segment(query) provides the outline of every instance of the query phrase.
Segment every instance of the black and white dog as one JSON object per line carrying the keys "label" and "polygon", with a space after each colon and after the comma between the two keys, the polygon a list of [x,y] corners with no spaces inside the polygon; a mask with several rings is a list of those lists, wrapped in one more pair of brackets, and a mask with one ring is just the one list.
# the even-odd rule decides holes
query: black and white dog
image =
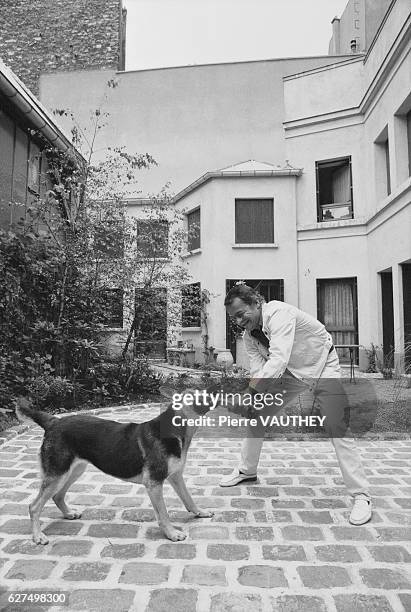
{"label": "black and white dog", "polygon": [[[81,512],[69,508],[65,502],[65,496],[70,487],[86,469],[89,462],[105,473],[126,481],[145,485],[158,520],[158,524],[168,539],[175,541],[184,540],[187,535],[180,529],[172,525],[165,504],[163,494],[163,483],[167,479],[182,501],[187,510],[197,518],[211,517],[213,512],[198,508],[187,489],[183,477],[186,458],[196,427],[173,424],[173,417],[177,414],[171,405],[154,419],[140,424],[131,422],[125,424],[88,415],[75,415],[59,418],[31,408],[27,400],[20,398],[16,412],[19,419],[30,418],[44,429],[45,433],[40,452],[41,482],[39,493],[29,507],[33,540],[36,544],[47,544],[48,540],[40,526],[40,515],[45,504],[51,497],[66,519],[80,519]],[[208,412],[209,406],[185,404],[183,395],[183,408],[179,414],[188,418],[195,418]],[[162,388],[162,393],[171,398],[172,390]]]}

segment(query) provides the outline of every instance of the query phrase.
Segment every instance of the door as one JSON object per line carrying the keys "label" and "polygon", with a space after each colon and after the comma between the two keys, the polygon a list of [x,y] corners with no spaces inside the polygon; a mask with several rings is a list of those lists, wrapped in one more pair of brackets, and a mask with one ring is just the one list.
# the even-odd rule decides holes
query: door
{"label": "door", "polygon": [[384,363],[390,364],[393,359],[394,341],[394,320],[393,295],[392,272],[388,272],[380,273],[381,283],[381,291],[382,301],[381,305],[382,309],[383,339],[383,347]]}

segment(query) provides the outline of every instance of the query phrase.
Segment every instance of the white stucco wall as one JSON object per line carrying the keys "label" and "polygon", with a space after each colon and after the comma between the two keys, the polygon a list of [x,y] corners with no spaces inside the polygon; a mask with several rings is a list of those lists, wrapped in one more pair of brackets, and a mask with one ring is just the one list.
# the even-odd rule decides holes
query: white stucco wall
{"label": "white stucco wall", "polygon": [[[409,36],[397,37],[409,27],[411,4],[398,0],[393,4],[384,26],[364,61],[344,65],[324,71],[318,70],[293,78],[285,78],[286,129],[287,155],[296,165],[305,169],[297,184],[297,200],[299,279],[302,309],[316,313],[316,278],[357,277],[359,340],[362,345],[382,344],[382,317],[380,272],[391,270],[393,275],[394,328],[396,352],[401,352],[404,339],[401,264],[411,260],[411,188],[405,115],[411,108],[411,41]],[[315,161],[351,155],[352,163],[354,220],[316,224],[316,194]],[[389,135],[391,194],[385,192],[385,158],[375,141],[383,132]],[[312,118],[319,111],[321,116]]]}
{"label": "white stucco wall", "polygon": [[[90,126],[90,113],[100,107],[106,90],[107,98],[102,109],[109,114],[104,128],[100,130],[96,143],[96,157],[100,159],[105,156],[107,146],[124,146],[131,152],[149,152],[157,161],[159,166],[141,174],[141,194],[158,193],[165,183],[171,182],[171,190],[176,193],[204,173],[248,159],[256,159],[282,165],[285,160],[285,148],[282,123],[284,118],[283,76],[345,59],[325,56],[311,58],[301,58],[193,66],[125,72],[87,70],[42,75],[40,83],[40,100],[50,109],[72,109],[79,125]],[[119,85],[114,89],[106,89],[107,80],[115,78]],[[64,117],[59,117],[59,122],[66,123]]]}
{"label": "white stucco wall", "polygon": [[363,76],[362,59],[349,59],[344,63],[321,69],[316,69],[304,75],[289,76],[285,80],[284,94],[285,104],[285,121],[295,120],[305,117],[313,117],[357,106],[361,100]]}
{"label": "white stucco wall", "polygon": [[[179,201],[176,205],[179,209],[191,210],[199,206],[201,210],[201,253],[190,256],[188,260],[193,282],[200,281],[202,289],[207,289],[212,295],[209,310],[209,326],[210,346],[225,347],[226,337],[224,300],[226,279],[238,278],[275,279],[284,279],[285,300],[298,305],[296,229],[295,188],[296,177],[272,177],[246,178],[214,178]],[[274,198],[274,236],[276,248],[263,247],[233,248],[235,241],[235,198]]]}

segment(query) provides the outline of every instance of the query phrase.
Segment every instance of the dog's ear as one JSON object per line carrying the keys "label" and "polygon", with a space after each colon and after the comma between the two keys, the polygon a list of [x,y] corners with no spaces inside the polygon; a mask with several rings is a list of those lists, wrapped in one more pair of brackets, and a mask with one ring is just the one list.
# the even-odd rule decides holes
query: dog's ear
{"label": "dog's ear", "polygon": [[176,392],[175,390],[170,387],[164,385],[159,388],[159,390],[161,395],[166,398],[171,400]]}

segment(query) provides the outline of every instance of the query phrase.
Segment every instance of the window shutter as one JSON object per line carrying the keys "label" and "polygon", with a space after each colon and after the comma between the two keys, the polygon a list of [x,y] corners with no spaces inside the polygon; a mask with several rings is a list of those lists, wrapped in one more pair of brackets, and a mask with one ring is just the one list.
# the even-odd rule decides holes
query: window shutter
{"label": "window shutter", "polygon": [[235,204],[235,244],[274,243],[274,228],[273,199],[236,199]]}

